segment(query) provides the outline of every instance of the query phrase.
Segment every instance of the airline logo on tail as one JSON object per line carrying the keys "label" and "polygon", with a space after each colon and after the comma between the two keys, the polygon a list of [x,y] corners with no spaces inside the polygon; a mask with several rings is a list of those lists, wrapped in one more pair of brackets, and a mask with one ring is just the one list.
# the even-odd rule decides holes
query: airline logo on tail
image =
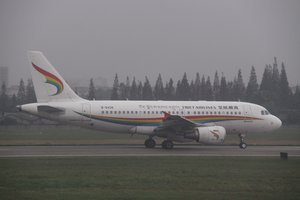
{"label": "airline logo on tail", "polygon": [[55,86],[57,90],[56,93],[55,93],[50,96],[54,96],[59,94],[63,91],[64,87],[64,86],[61,80],[54,75],[49,72],[46,71],[39,67],[33,63],[32,62],[32,66],[46,78],[45,84],[46,83],[50,84],[54,86]]}

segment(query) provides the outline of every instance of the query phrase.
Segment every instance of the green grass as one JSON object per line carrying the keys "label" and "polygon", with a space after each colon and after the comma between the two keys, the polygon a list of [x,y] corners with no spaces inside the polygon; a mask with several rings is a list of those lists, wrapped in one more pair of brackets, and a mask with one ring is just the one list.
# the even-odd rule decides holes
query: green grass
{"label": "green grass", "polygon": [[110,158],[88,157],[68,157],[66,158],[0,158],[0,199],[10,200],[21,199],[70,199],[74,200],[81,199],[191,199],[300,199],[300,158],[293,157],[286,161],[271,157],[173,157],[130,157]]}
{"label": "green grass", "polygon": [[[0,127],[0,145],[42,145],[73,144],[143,144],[144,142],[145,136],[124,134],[115,134],[81,128],[69,126],[49,126],[15,127]],[[285,126],[276,131],[272,132],[259,134],[259,133],[248,134],[245,141],[250,145],[300,145],[300,126]],[[225,139],[225,144],[233,144],[235,145],[239,143],[239,138],[235,135],[227,135]],[[160,140],[157,141],[159,144]]]}

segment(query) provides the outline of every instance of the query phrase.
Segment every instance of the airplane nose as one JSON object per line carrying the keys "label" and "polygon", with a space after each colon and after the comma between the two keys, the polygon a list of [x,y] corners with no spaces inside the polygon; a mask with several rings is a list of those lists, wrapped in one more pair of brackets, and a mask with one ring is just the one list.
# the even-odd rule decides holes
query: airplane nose
{"label": "airplane nose", "polygon": [[282,122],[278,117],[274,116],[273,117],[271,124],[274,129],[277,129],[281,127],[282,123]]}
{"label": "airplane nose", "polygon": [[275,125],[277,128],[280,128],[282,124],[282,121],[278,118],[276,116]]}

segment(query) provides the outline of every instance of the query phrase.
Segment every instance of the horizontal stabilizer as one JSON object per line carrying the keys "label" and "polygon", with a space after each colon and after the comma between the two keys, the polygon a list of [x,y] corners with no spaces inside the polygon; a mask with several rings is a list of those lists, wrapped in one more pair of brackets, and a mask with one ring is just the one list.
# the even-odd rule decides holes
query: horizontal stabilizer
{"label": "horizontal stabilizer", "polygon": [[65,112],[65,109],[61,108],[58,108],[50,106],[45,105],[41,105],[37,107],[38,112],[42,112],[55,113],[61,113]]}

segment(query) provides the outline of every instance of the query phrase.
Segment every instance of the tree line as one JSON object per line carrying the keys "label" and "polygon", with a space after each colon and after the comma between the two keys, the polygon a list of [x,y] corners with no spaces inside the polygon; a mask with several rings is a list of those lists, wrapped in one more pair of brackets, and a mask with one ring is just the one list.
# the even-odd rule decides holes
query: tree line
{"label": "tree line", "polygon": [[[228,81],[223,73],[219,74],[216,70],[213,80],[208,76],[201,75],[197,73],[193,80],[189,80],[186,73],[183,74],[182,79],[175,81],[171,77],[168,81],[164,82],[160,73],[153,87],[146,75],[144,82],[136,80],[134,76],[131,81],[128,76],[125,82],[120,82],[116,73],[112,89],[108,90],[94,87],[93,79],[90,79],[90,83],[87,96],[83,97],[91,100],[96,99],[110,98],[112,100],[180,100],[189,101],[196,100],[235,101],[244,101],[259,104],[263,106],[276,115],[280,115],[283,120],[293,123],[300,123],[300,91],[298,85],[293,93],[289,85],[284,63],[279,67],[275,57],[273,64],[266,64],[261,81],[259,84],[254,66],[251,67],[250,74],[246,85],[240,69],[233,80]],[[30,78],[25,85],[24,81],[21,78],[18,89],[18,92],[10,97],[7,94],[6,85],[2,83],[0,99],[0,113],[16,111],[16,105],[36,102],[36,99],[32,82]]]}
{"label": "tree line", "polygon": [[[134,76],[131,82],[127,75],[125,82],[120,82],[119,79],[118,74],[115,75],[113,86],[110,97],[111,100],[177,100],[190,101],[194,100],[223,101],[244,101],[258,104],[263,106],[276,115],[280,115],[285,120],[293,123],[300,122],[300,91],[298,85],[293,93],[289,85],[284,63],[282,62],[279,68],[277,60],[275,56],[273,64],[266,64],[261,81],[259,84],[254,66],[251,67],[250,74],[247,84],[245,84],[242,74],[242,71],[239,69],[235,77],[232,81],[228,81],[223,73],[219,74],[216,70],[212,81],[209,75],[206,77],[197,73],[194,79],[189,80],[186,73],[184,73],[182,79],[175,82],[171,77],[165,84],[160,73],[153,87],[152,85],[151,85],[147,76],[146,76],[144,81],[137,81]],[[97,99],[95,95],[96,94],[93,82],[91,78],[89,88],[88,99]]]}

